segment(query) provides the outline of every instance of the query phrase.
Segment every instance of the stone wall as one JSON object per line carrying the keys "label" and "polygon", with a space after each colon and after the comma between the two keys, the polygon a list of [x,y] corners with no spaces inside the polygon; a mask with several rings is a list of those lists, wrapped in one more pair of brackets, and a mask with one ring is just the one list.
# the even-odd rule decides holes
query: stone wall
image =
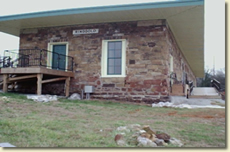
{"label": "stone wall", "polygon": [[167,47],[168,53],[168,60],[167,58],[168,62],[170,59],[169,55],[172,55],[173,57],[173,72],[176,73],[176,79],[181,83],[182,83],[183,75],[183,73],[186,73],[187,75],[187,79],[194,82],[194,85],[196,85],[196,78],[191,69],[184,56],[182,52],[178,46],[174,36],[173,35],[169,27],[167,26],[166,36],[166,40],[168,48]]}
{"label": "stone wall", "polygon": [[[174,58],[175,72],[178,73],[178,79],[181,79],[181,64],[177,58],[183,60],[188,69],[189,77],[193,78],[194,77],[182,54],[177,46],[168,26],[166,24],[166,20],[154,20],[150,21],[139,21],[129,22],[109,23],[97,24],[81,25],[58,27],[41,28],[37,29],[28,29],[21,31],[20,40],[20,48],[36,48],[47,49],[49,42],[68,42],[69,51],[67,55],[74,57],[75,66],[74,69],[75,77],[71,79],[71,87],[70,92],[72,93],[76,92],[80,93],[86,84],[95,86],[95,93],[91,94],[91,98],[104,99],[114,99],[150,103],[168,100],[169,92],[169,74],[169,53],[173,54]],[[109,39],[126,39],[127,43],[126,50],[126,77],[122,78],[101,78],[101,64],[102,40],[107,40]],[[54,83],[49,85],[43,86],[43,93],[60,93],[64,86],[57,87],[58,83]],[[91,34],[87,34],[75,36],[72,34],[73,30],[82,29],[92,29],[94,28],[99,29],[99,33]],[[54,90],[50,88],[56,88]]]}

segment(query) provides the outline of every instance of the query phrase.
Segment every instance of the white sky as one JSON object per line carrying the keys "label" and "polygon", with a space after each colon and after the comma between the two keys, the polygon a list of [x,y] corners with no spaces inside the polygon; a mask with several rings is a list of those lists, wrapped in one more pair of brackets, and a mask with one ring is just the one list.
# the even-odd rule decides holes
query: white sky
{"label": "white sky", "polygon": [[[215,69],[225,68],[225,0],[205,0],[205,60],[205,68],[213,68],[215,62]],[[17,14],[35,12],[50,10],[65,9],[71,8],[88,7],[96,6],[115,5],[121,4],[140,3],[158,1],[169,1],[167,0],[94,0],[96,1],[90,0],[66,0],[62,1],[52,0],[39,0],[35,1],[31,0],[0,0],[0,16],[10,15]],[[8,50],[17,49],[19,45],[19,38],[17,37],[6,34],[0,32],[0,56],[4,50]]]}

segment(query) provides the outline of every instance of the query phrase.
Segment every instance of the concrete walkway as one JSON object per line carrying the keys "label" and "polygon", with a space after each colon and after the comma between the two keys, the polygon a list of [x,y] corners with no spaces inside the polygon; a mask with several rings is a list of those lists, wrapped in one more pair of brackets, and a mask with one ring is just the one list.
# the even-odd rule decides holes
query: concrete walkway
{"label": "concrete walkway", "polygon": [[182,104],[195,105],[200,105],[207,106],[215,104],[224,104],[225,106],[225,100],[219,99],[207,99],[195,98],[187,99],[186,97],[176,96],[171,96],[171,102],[176,105]]}
{"label": "concrete walkway", "polygon": [[224,109],[225,107],[225,101],[220,99],[199,99],[195,98],[191,99],[187,99],[186,97],[178,96],[171,96],[171,102],[160,102],[156,104],[154,104],[153,102],[152,107],[160,107],[177,108],[186,108],[190,109],[199,108],[219,108]]}
{"label": "concrete walkway", "polygon": [[196,87],[194,88],[193,89],[193,90],[191,94],[191,95],[198,96],[218,96],[218,93],[214,87]]}

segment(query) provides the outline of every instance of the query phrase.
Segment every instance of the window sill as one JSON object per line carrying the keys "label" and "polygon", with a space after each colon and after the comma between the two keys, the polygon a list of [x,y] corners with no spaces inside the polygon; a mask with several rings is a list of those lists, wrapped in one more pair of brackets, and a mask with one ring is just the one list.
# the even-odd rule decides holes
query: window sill
{"label": "window sill", "polygon": [[104,76],[101,76],[101,78],[123,78],[127,76],[125,75],[108,75]]}

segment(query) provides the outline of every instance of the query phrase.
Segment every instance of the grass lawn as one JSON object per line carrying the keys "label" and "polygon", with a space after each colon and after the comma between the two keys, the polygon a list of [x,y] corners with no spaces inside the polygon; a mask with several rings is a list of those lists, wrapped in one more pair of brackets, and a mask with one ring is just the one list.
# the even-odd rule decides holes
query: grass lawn
{"label": "grass lawn", "polygon": [[226,147],[225,122],[225,109],[186,109],[164,108],[154,108],[144,105],[138,105],[125,102],[99,101],[89,101],[85,100],[81,101],[72,101],[65,99],[58,99],[60,100],[46,103],[40,103],[29,100],[23,95],[12,94],[8,93],[6,94],[0,93],[0,143],[7,142],[18,147],[118,147],[114,140],[116,133],[116,128],[120,126],[124,126],[132,124],[148,125],[155,130],[164,132],[180,140],[184,143],[184,147]]}

